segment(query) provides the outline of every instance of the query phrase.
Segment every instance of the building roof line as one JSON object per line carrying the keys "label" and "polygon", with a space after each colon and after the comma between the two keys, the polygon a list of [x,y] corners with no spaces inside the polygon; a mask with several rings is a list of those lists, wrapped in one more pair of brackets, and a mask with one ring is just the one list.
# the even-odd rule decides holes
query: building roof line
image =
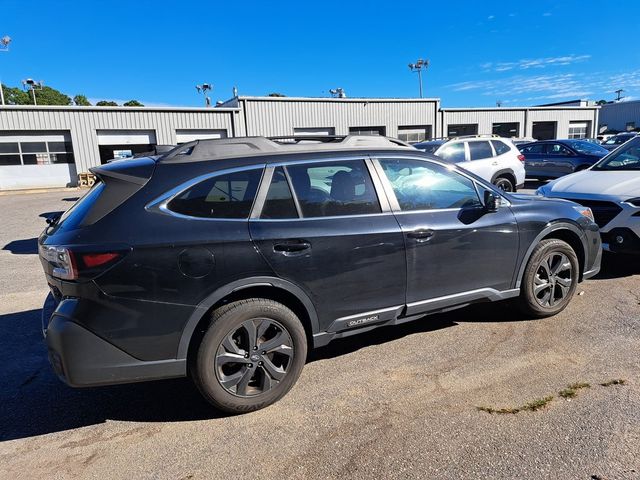
{"label": "building roof line", "polygon": [[145,111],[143,112],[160,111],[197,112],[237,112],[241,109],[238,107],[151,107],[136,107],[114,106],[92,106],[60,105],[0,105],[0,111],[7,110],[46,110],[91,111],[124,111],[128,112],[135,111]]}

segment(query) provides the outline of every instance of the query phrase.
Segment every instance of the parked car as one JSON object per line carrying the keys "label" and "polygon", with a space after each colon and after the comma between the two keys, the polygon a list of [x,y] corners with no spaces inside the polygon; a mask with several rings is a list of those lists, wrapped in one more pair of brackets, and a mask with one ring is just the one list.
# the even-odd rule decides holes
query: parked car
{"label": "parked car", "polygon": [[459,137],[446,140],[435,140],[414,144],[414,147],[427,153],[431,153],[449,162],[455,163],[493,184],[503,191],[513,192],[524,185],[525,178],[524,157],[513,144],[510,140],[494,136],[475,135]]}
{"label": "parked car", "polygon": [[526,178],[548,179],[555,178],[589,168],[609,152],[599,145],[581,140],[549,140],[530,143],[518,147],[525,157]]}
{"label": "parked car", "polygon": [[615,149],[624,143],[631,139],[636,137],[639,134],[636,132],[623,132],[625,133],[620,133],[613,136],[605,140],[601,143],[602,147],[603,147],[609,151],[611,151]]}
{"label": "parked car", "polygon": [[546,197],[568,199],[591,208],[601,233],[604,249],[614,252],[640,254],[640,137],[636,137],[623,145],[588,170],[573,174],[551,182],[539,188],[537,193]]}
{"label": "parked car", "polygon": [[425,315],[477,302],[513,299],[531,317],[546,317],[562,311],[572,298],[578,282],[599,272],[601,243],[590,209],[570,202],[527,195],[509,195],[466,170],[384,137],[347,136],[322,143],[280,143],[260,137],[194,141],[184,144],[162,156],[114,162],[92,169],[100,182],[39,236],[39,255],[51,290],[43,310],[43,330],[54,370],[66,382],[75,387],[133,382],[189,375],[209,402],[227,412],[246,412],[264,407],[280,399],[296,382],[310,348],[377,327],[422,319]]}

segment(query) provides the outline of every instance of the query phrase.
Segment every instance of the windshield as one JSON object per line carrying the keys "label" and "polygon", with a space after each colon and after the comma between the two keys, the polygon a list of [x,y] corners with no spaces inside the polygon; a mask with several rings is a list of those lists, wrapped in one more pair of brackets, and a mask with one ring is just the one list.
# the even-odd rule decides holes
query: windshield
{"label": "windshield", "polygon": [[640,170],[640,138],[634,138],[634,139],[626,143],[621,147],[595,164],[592,170],[609,171]]}
{"label": "windshield", "polygon": [[598,155],[602,156],[607,154],[610,152],[599,145],[585,141],[579,141],[578,140],[574,141],[564,142],[573,149],[580,153],[588,155]]}
{"label": "windshield", "polygon": [[628,140],[634,136],[631,135],[617,135],[610,138],[603,143],[606,145],[619,145],[624,143]]}

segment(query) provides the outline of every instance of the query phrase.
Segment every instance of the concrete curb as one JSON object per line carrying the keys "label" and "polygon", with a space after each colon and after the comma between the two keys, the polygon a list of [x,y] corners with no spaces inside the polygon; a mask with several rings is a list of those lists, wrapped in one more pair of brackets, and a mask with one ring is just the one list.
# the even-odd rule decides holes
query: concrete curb
{"label": "concrete curb", "polygon": [[31,194],[46,193],[59,192],[75,192],[88,191],[88,189],[82,189],[78,187],[59,187],[55,188],[43,188],[35,189],[13,190],[8,190],[0,191],[0,196],[16,195]]}

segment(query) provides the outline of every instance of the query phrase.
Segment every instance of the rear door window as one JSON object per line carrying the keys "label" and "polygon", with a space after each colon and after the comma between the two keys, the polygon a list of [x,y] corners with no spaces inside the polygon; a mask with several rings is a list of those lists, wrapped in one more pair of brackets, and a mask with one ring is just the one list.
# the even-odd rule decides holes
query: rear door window
{"label": "rear door window", "polygon": [[529,145],[521,147],[520,150],[523,154],[540,154],[544,153],[546,144],[531,144],[533,145]]}
{"label": "rear door window", "polygon": [[262,168],[230,173],[212,177],[189,188],[170,201],[168,205],[169,210],[184,215],[205,218],[238,219],[248,218],[262,174]]}
{"label": "rear door window", "polygon": [[475,141],[471,142],[468,142],[469,152],[470,156],[470,160],[480,160],[493,157],[493,151],[489,142],[490,141]]}
{"label": "rear door window", "polygon": [[375,189],[367,168],[363,160],[347,160],[345,161],[326,162],[311,164],[290,165],[286,167],[303,217],[317,217],[374,214],[382,212],[380,206]]}

